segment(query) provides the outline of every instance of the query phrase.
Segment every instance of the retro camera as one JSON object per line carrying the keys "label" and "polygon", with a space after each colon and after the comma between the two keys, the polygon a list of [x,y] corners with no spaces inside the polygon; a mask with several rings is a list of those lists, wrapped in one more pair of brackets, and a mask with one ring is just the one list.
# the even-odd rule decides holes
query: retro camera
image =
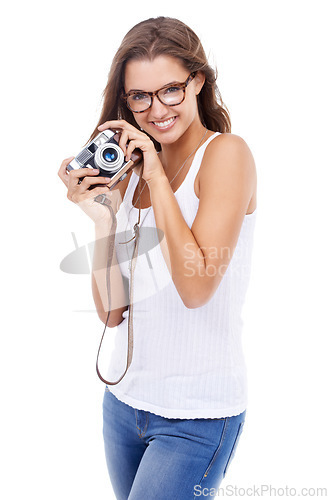
{"label": "retro camera", "polygon": [[118,182],[123,180],[134,166],[141,160],[142,154],[140,150],[135,149],[131,156],[131,159],[126,163],[123,151],[118,144],[120,138],[120,134],[110,129],[108,129],[98,134],[90,143],[88,143],[82,150],[69,164],[66,168],[69,171],[81,168],[90,168],[99,169],[99,176],[108,177],[112,180],[108,184],[109,188],[113,188]]}

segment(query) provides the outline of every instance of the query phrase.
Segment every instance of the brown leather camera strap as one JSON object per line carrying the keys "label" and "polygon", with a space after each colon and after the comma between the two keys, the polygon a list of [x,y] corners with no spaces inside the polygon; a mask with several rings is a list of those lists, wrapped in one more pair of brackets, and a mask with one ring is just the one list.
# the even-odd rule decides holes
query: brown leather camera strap
{"label": "brown leather camera strap", "polygon": [[109,246],[108,259],[106,273],[106,282],[108,297],[108,306],[109,308],[104,330],[103,332],[98,350],[96,362],[96,368],[97,374],[101,381],[102,381],[108,385],[115,385],[120,382],[125,375],[132,361],[133,349],[133,296],[134,276],[134,272],[138,255],[139,241],[140,234],[139,229],[141,209],[141,201],[140,197],[141,187],[141,183],[143,172],[143,164],[142,166],[138,184],[139,204],[138,222],[134,226],[134,230],[135,236],[131,239],[135,239],[134,251],[132,256],[129,293],[129,298],[128,339],[127,362],[125,371],[117,381],[113,382],[108,381],[101,375],[98,364],[100,352],[111,310],[110,285],[110,269],[115,247],[115,239],[117,224],[116,216],[111,205],[110,199],[104,194],[99,195],[95,197],[95,201],[105,205],[109,209],[113,221],[112,226],[114,236],[109,238]]}

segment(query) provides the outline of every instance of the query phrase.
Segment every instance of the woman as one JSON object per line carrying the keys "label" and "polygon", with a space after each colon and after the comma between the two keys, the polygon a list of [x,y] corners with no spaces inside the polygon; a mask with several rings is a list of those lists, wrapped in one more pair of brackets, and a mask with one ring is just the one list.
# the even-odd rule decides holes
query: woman
{"label": "woman", "polygon": [[[66,167],[72,158],[63,161],[58,174],[68,188],[68,198],[79,205],[95,222],[96,239],[92,280],[93,296],[99,317],[106,324],[108,308],[106,281],[106,267],[112,223],[107,207],[95,201],[96,194],[106,194],[117,214],[114,260],[110,270],[110,313],[108,327],[117,326],[117,339],[107,378],[114,381],[123,372],[126,356],[129,307],[125,283],[130,277],[129,266],[134,244],[126,230],[137,221],[139,201],[141,206],[141,226],[158,231],[158,245],[150,245],[143,255],[139,254],[134,276],[134,346],[132,363],[122,380],[105,391],[103,409],[106,460],[113,488],[118,499],[182,500],[213,495],[224,477],[235,453],[245,419],[247,400],[246,370],[241,345],[241,311],[250,275],[252,241],[256,211],[256,169],[251,152],[243,139],[231,133],[229,114],[224,108],[215,82],[216,78],[197,36],[189,27],[175,19],[161,17],[140,22],[128,32],[114,58],[104,94],[104,104],[99,122],[90,139],[107,128],[122,131],[119,143],[128,161],[136,147],[142,151],[143,165],[136,168],[112,190],[107,189],[108,179],[97,176],[97,170],[86,173],[84,168],[66,173]],[[135,186],[141,181],[140,200]]]}

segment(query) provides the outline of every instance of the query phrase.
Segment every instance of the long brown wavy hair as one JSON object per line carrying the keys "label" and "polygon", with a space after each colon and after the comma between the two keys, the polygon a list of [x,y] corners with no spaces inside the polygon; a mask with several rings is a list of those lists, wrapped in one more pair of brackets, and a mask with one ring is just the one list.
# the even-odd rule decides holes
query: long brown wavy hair
{"label": "long brown wavy hair", "polygon": [[[109,72],[108,81],[103,93],[103,105],[99,121],[88,142],[92,140],[99,133],[98,126],[106,121],[123,119],[139,129],[133,114],[127,107],[121,96],[124,92],[124,77],[126,63],[131,60],[152,59],[160,55],[168,55],[178,59],[189,73],[201,71],[205,74],[205,82],[197,98],[199,115],[204,126],[210,130],[231,133],[231,123],[229,113],[221,98],[219,90],[216,83],[217,71],[210,66],[199,38],[187,25],[177,19],[162,16],[148,19],[137,24],[127,33],[115,55]],[[160,144],[151,137],[157,150],[161,149]]]}

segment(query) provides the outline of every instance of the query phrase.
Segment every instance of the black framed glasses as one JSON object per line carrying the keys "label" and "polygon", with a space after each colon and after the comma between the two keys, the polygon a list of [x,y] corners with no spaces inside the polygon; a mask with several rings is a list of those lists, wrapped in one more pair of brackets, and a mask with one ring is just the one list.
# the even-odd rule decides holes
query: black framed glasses
{"label": "black framed glasses", "polygon": [[193,72],[188,77],[184,83],[175,82],[168,84],[153,92],[149,92],[138,90],[132,90],[121,96],[125,101],[128,108],[135,113],[141,113],[149,109],[152,105],[155,95],[163,105],[174,106],[181,104],[185,98],[185,89],[195,76],[197,72]]}

